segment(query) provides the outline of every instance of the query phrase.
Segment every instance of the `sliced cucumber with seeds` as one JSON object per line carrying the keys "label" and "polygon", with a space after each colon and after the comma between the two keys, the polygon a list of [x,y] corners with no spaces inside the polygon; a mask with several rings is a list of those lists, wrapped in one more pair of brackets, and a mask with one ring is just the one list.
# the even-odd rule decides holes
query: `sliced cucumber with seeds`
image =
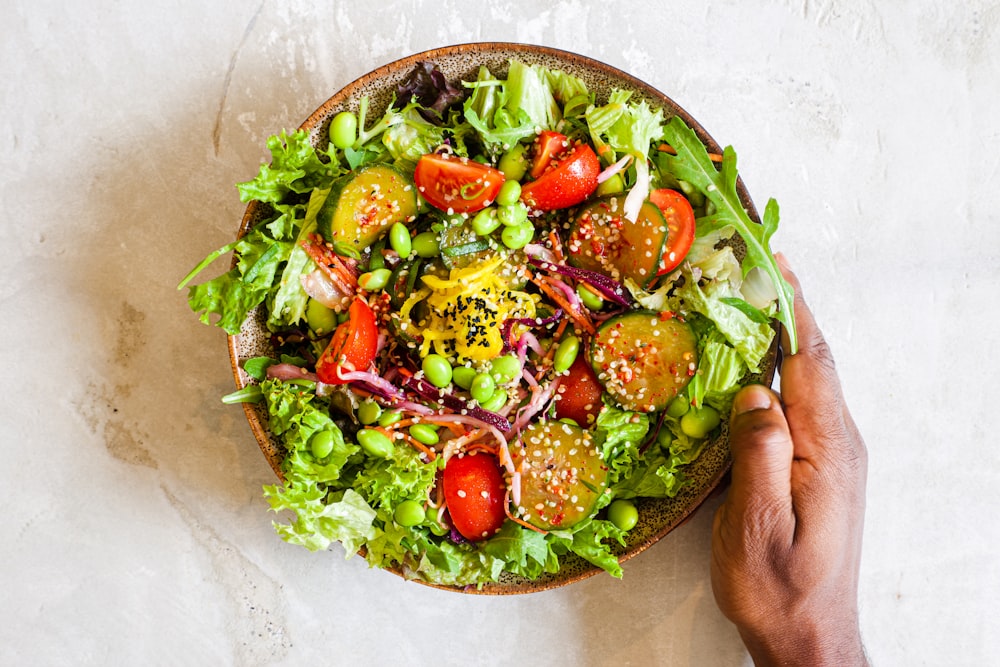
{"label": "sliced cucumber with seeds", "polygon": [[545,530],[569,528],[590,516],[607,485],[608,469],[595,447],[590,432],[574,425],[556,421],[539,421],[527,428],[522,435],[524,460],[521,477],[521,501],[517,511],[530,523]]}
{"label": "sliced cucumber with seeds", "polygon": [[368,247],[396,222],[405,223],[413,220],[417,213],[417,195],[411,179],[401,171],[389,165],[375,164],[362,167],[342,178],[335,181],[327,198],[317,215],[317,230],[327,242],[343,244],[359,251]]}
{"label": "sliced cucumber with seeds", "polygon": [[647,200],[641,207],[635,222],[628,221],[624,214],[624,195],[617,195],[598,199],[580,209],[573,220],[566,246],[568,260],[573,266],[606,274],[619,281],[630,278],[640,286],[646,286],[655,278],[659,265],[668,231],[667,224],[658,207]]}
{"label": "sliced cucumber with seeds", "polygon": [[697,369],[697,340],[689,324],[669,314],[642,310],[628,312],[608,319],[598,330],[591,344],[591,361],[595,372],[607,391],[625,409],[646,412],[663,410],[684,389]]}

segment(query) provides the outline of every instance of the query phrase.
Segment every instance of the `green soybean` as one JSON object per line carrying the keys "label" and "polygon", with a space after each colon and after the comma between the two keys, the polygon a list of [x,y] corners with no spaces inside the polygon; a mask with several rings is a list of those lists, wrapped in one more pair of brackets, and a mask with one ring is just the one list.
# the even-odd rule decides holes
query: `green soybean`
{"label": "green soybean", "polygon": [[508,354],[493,359],[490,363],[490,372],[494,379],[499,384],[506,384],[511,382],[517,378],[521,378],[522,368],[521,364],[516,355]]}
{"label": "green soybean", "polygon": [[408,499],[399,503],[394,510],[393,518],[396,523],[402,526],[409,527],[416,526],[424,522],[425,518],[425,512],[422,504],[416,500]]}
{"label": "green soybean", "polygon": [[507,180],[516,182],[521,180],[527,171],[528,167],[528,161],[526,155],[527,148],[525,145],[518,143],[505,152],[501,157],[498,164],[499,170],[504,173]]}
{"label": "green soybean", "polygon": [[309,299],[306,308],[306,320],[308,325],[312,331],[319,335],[329,333],[335,329],[338,323],[337,318],[337,313],[314,299]]}
{"label": "green soybean", "polygon": [[471,386],[474,379],[477,373],[475,369],[465,366],[458,366],[453,369],[452,378],[455,384],[464,389],[468,390]]}
{"label": "green soybean", "polygon": [[473,380],[469,390],[472,397],[481,405],[489,401],[494,394],[496,388],[496,384],[492,376],[487,373],[478,373]]}
{"label": "green soybean", "polygon": [[381,409],[378,404],[371,400],[367,400],[360,403],[356,412],[356,416],[361,424],[369,425],[377,422],[381,415]]}
{"label": "green soybean", "polygon": [[394,448],[392,440],[387,436],[381,432],[373,429],[366,428],[357,432],[357,442],[368,455],[379,458],[388,458],[391,454]]}
{"label": "green soybean", "polygon": [[332,431],[327,430],[317,431],[310,439],[309,442],[310,451],[314,458],[319,459],[326,458],[332,452],[334,445],[334,435]]}
{"label": "green soybean", "polygon": [[451,365],[445,357],[434,353],[426,355],[422,363],[422,369],[427,380],[437,387],[442,388],[446,387],[452,382],[453,370]]}
{"label": "green soybean", "polygon": [[329,134],[330,140],[337,148],[344,149],[353,145],[357,140],[358,120],[355,114],[349,111],[342,111],[335,116],[332,120],[329,127]]}
{"label": "green soybean", "polygon": [[438,536],[442,536],[448,533],[448,528],[441,524],[438,519],[438,508],[428,506],[425,512],[425,521],[429,526],[432,533]]}
{"label": "green soybean", "polygon": [[412,250],[419,256],[425,258],[437,257],[440,253],[440,241],[437,233],[430,231],[424,231],[412,239]]}
{"label": "green soybean", "polygon": [[389,410],[384,412],[379,416],[377,421],[379,426],[387,427],[401,420],[402,416],[401,412],[398,410]]}
{"label": "green soybean", "polygon": [[386,268],[381,268],[362,274],[358,279],[358,285],[363,289],[367,291],[376,291],[384,289],[388,282],[391,276],[391,271]]}
{"label": "green soybean", "polygon": [[481,408],[488,411],[495,412],[502,408],[507,403],[508,397],[507,392],[503,390],[495,390],[492,396],[486,401],[480,404]]}
{"label": "green soybean", "polygon": [[693,438],[704,438],[721,423],[721,419],[719,414],[713,407],[706,405],[699,407],[692,407],[680,418],[680,424],[682,432]]}
{"label": "green soybean", "polygon": [[598,185],[595,194],[598,196],[605,196],[620,193],[624,191],[624,182],[622,178],[619,174],[615,174]]}
{"label": "green soybean", "polygon": [[516,226],[523,225],[527,222],[528,216],[528,211],[524,204],[520,202],[516,202],[512,205],[502,205],[498,207],[497,216],[501,223],[506,226]]}
{"label": "green soybean", "polygon": [[638,510],[630,500],[619,499],[612,502],[608,509],[608,518],[619,530],[628,531],[635,527],[638,521]]}
{"label": "green soybean", "polygon": [[501,187],[497,195],[495,200],[498,205],[505,206],[511,206],[518,203],[521,193],[521,187],[519,181],[507,179]]}
{"label": "green soybean", "polygon": [[477,213],[472,220],[471,225],[474,232],[479,236],[487,236],[500,227],[501,223],[497,215],[497,209],[493,207],[489,207],[482,210]]}
{"label": "green soybean", "polygon": [[668,416],[678,419],[688,412],[690,408],[690,402],[686,396],[677,396],[667,406],[666,411]]}
{"label": "green soybean", "polygon": [[433,445],[439,443],[439,437],[435,429],[431,425],[421,423],[411,425],[408,432],[414,439],[423,444],[428,445]]}
{"label": "green soybean", "polygon": [[553,368],[558,374],[567,371],[575,361],[579,351],[579,339],[575,336],[570,335],[562,340],[556,350],[553,357]]}
{"label": "green soybean", "polygon": [[587,287],[582,282],[576,286],[576,293],[584,305],[591,310],[600,310],[604,305],[604,301],[602,297]]}
{"label": "green soybean", "polygon": [[505,246],[513,250],[522,248],[532,241],[534,234],[534,227],[529,221],[524,224],[513,226],[506,226],[501,233],[501,239]]}
{"label": "green soybean", "polygon": [[409,231],[403,223],[397,222],[390,227],[389,234],[389,242],[392,249],[396,251],[401,258],[405,259],[409,257],[412,251],[412,241]]}

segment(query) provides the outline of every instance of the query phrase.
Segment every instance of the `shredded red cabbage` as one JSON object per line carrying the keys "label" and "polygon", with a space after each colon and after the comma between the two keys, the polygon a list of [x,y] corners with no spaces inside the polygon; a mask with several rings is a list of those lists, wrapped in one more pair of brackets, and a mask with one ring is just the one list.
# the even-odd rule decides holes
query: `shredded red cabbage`
{"label": "shredded red cabbage", "polygon": [[546,261],[530,255],[527,260],[533,265],[555,273],[586,282],[593,287],[609,300],[622,306],[631,306],[633,302],[632,297],[622,284],[606,275],[594,271]]}
{"label": "shredded red cabbage", "polygon": [[511,426],[509,421],[501,415],[481,408],[475,405],[470,406],[468,401],[452,393],[440,389],[426,380],[410,376],[404,382],[404,386],[426,400],[436,402],[453,411],[464,414],[479,420],[505,433],[510,431]]}

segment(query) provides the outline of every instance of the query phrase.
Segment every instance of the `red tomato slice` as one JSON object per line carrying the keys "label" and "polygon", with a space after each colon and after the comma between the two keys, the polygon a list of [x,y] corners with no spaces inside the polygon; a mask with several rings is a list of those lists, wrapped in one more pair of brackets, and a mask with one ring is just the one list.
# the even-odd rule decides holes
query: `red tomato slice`
{"label": "red tomato slice", "polygon": [[695,217],[691,205],[684,195],[674,190],[668,189],[658,189],[651,192],[649,198],[662,212],[668,227],[668,234],[664,249],[660,268],[657,275],[664,275],[679,266],[690,249],[695,236]]}
{"label": "red tomato slice", "polygon": [[327,384],[344,384],[348,382],[339,378],[337,370],[347,371],[354,370],[367,371],[376,357],[378,330],[374,312],[366,302],[360,298],[355,298],[348,311],[348,320],[338,326],[330,342],[318,361],[316,368],[317,375],[321,381]]}
{"label": "red tomato slice", "polygon": [[481,210],[494,200],[505,180],[504,174],[498,170],[466,158],[445,154],[434,153],[423,155],[417,162],[414,175],[414,181],[420,193],[432,206],[446,212],[461,213],[471,213]]}
{"label": "red tomato slice", "polygon": [[479,452],[450,458],[443,471],[443,488],[445,500],[453,525],[463,537],[471,541],[483,540],[493,535],[502,525],[506,517],[505,507],[506,489],[497,458],[490,454]]}
{"label": "red tomato slice", "polygon": [[589,145],[581,144],[574,147],[566,156],[551,162],[547,170],[537,179],[526,184],[522,188],[521,200],[531,209],[545,211],[567,208],[580,203],[589,197],[597,187],[597,177],[601,171],[600,161]]}
{"label": "red tomato slice", "polygon": [[552,161],[566,151],[569,146],[566,136],[550,130],[545,130],[540,133],[536,139],[535,152],[530,173],[531,179],[536,179],[541,176]]}
{"label": "red tomato slice", "polygon": [[562,377],[558,399],[555,403],[555,413],[557,418],[570,418],[583,428],[590,428],[603,406],[602,398],[603,388],[591,366],[581,352],[569,369],[567,375]]}

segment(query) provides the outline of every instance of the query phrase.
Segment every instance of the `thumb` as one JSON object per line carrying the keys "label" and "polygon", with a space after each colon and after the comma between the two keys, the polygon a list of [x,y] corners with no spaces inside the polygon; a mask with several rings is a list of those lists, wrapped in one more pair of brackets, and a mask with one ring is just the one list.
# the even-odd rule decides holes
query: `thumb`
{"label": "thumb", "polygon": [[780,401],[775,393],[762,385],[749,385],[738,392],[734,398],[732,413],[729,424],[729,440],[732,456],[731,486],[727,500],[728,511],[739,513],[764,509],[771,511],[791,510],[791,472],[793,457],[793,443]]}

